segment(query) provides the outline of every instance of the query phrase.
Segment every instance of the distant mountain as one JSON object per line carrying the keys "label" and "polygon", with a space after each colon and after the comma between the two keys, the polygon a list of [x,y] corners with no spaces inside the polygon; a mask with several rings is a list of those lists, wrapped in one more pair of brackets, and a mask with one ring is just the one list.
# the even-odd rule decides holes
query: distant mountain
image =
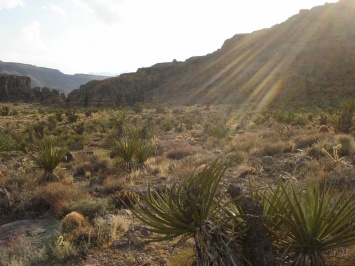
{"label": "distant mountain", "polygon": [[315,7],[310,10],[302,10],[284,22],[275,26],[248,34],[238,34],[226,41],[220,49],[206,56],[194,57],[182,62],[160,63],[148,68],[141,68],[135,73],[126,74],[100,81],[92,81],[71,92],[68,96],[71,103],[75,105],[132,105],[137,102],[168,103],[188,104],[193,103],[229,103],[248,106],[252,108],[262,108],[266,106],[305,107],[313,107],[338,106],[340,102],[349,97],[355,97],[355,0],[342,0],[336,3]]}
{"label": "distant mountain", "polygon": [[68,93],[75,89],[78,89],[81,85],[86,83],[92,80],[102,80],[108,78],[107,76],[90,75],[82,74],[69,75],[61,73],[59,70],[41,67],[38,67],[33,65],[18,63],[12,63],[4,62],[0,61],[0,74],[6,74],[22,76],[26,76],[31,78],[31,87],[46,87],[52,89],[56,89],[64,93]]}

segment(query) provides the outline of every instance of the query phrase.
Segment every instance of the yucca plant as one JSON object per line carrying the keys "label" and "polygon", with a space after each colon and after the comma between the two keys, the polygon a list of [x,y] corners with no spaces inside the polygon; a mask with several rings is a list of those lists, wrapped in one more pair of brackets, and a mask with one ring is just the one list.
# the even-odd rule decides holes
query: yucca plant
{"label": "yucca plant", "polygon": [[110,117],[110,123],[116,128],[118,137],[119,136],[122,136],[125,129],[125,125],[128,120],[128,113],[125,111],[117,111],[111,119]]}
{"label": "yucca plant", "polygon": [[142,196],[143,200],[137,204],[133,206],[132,210],[136,217],[148,226],[148,230],[158,235],[150,237],[150,241],[160,241],[169,240],[180,237],[179,243],[185,241],[189,238],[194,238],[195,242],[195,249],[197,265],[243,265],[241,261],[236,255],[237,244],[222,226],[214,223],[214,218],[221,210],[220,206],[214,203],[216,190],[227,167],[228,162],[220,160],[215,160],[207,166],[200,172],[188,177],[185,182],[176,182],[170,188],[166,188],[163,192],[159,192],[149,185],[147,196]]}
{"label": "yucca plant", "polygon": [[145,164],[148,159],[153,155],[155,149],[153,145],[148,143],[142,143],[144,142],[140,143],[138,150],[135,156],[138,168],[142,169],[143,168],[145,167]]}
{"label": "yucca plant", "polygon": [[264,212],[267,217],[266,222],[269,228],[273,233],[273,244],[282,251],[288,254],[292,265],[319,265],[321,266],[329,264],[326,259],[325,252],[355,244],[355,211],[354,192],[344,191],[340,196],[336,198],[330,189],[321,191],[318,184],[310,185],[304,191],[301,187],[297,187],[290,183],[280,183],[277,187],[264,194],[262,199],[264,206]]}
{"label": "yucca plant", "polygon": [[111,149],[113,154],[118,156],[117,163],[118,166],[128,172],[130,172],[136,168],[136,166],[135,157],[138,151],[139,151],[140,143],[135,140],[125,139],[116,139],[112,140],[112,145]]}
{"label": "yucca plant", "polygon": [[67,153],[69,149],[58,147],[58,139],[52,136],[46,136],[43,140],[38,143],[37,147],[38,151],[38,156],[30,155],[31,160],[33,161],[36,167],[44,171],[43,175],[36,181],[40,183],[44,183],[58,180],[59,178],[55,171],[59,164]]}

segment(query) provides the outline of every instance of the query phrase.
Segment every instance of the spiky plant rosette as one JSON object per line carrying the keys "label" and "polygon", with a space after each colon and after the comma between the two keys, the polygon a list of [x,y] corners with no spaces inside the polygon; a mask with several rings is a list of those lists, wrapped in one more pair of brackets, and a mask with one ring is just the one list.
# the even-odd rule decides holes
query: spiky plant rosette
{"label": "spiky plant rosette", "polygon": [[152,144],[148,143],[144,143],[142,142],[139,147],[135,157],[139,167],[142,168],[143,168],[148,159],[153,155],[154,151],[154,147]]}
{"label": "spiky plant rosette", "polygon": [[211,218],[209,214],[213,213],[212,208],[217,187],[227,166],[226,161],[216,160],[207,166],[200,172],[193,175],[186,180],[186,183],[176,182],[170,187],[166,187],[163,191],[159,191],[149,184],[147,196],[142,195],[142,200],[131,209],[136,217],[149,226],[149,231],[159,234],[150,239],[156,241],[169,240],[183,235],[190,236],[195,233],[197,229],[201,226],[203,222]]}
{"label": "spiky plant rosette", "polygon": [[38,152],[37,156],[33,155],[30,155],[31,160],[33,161],[36,167],[44,171],[43,175],[36,181],[40,183],[44,183],[58,180],[59,178],[55,171],[58,166],[68,151],[68,149],[64,147],[58,147],[59,143],[58,139],[52,136],[47,136],[40,142],[39,142],[37,146]]}
{"label": "spiky plant rosette", "polygon": [[278,186],[270,191],[269,193],[265,193],[263,198],[264,212],[268,219],[265,220],[267,225],[279,237],[274,237],[273,243],[276,247],[287,254],[292,265],[325,265],[329,264],[324,253],[335,249],[355,244],[355,192],[344,191],[341,195],[337,196],[329,189],[321,191],[318,184],[313,184],[304,189],[289,182],[285,184],[280,182]]}
{"label": "spiky plant rosette", "polygon": [[120,139],[115,139],[112,141],[112,145],[111,149],[113,154],[119,157],[118,158],[116,162],[116,163],[118,167],[128,172],[130,172],[135,169],[135,157],[139,149],[140,145],[136,140],[132,140],[124,138]]}
{"label": "spiky plant rosette", "polygon": [[155,234],[149,238],[147,242],[157,241],[172,240],[179,237],[178,245],[190,238],[193,238],[195,243],[196,265],[243,265],[240,258],[237,254],[237,244],[227,231],[219,224],[215,224],[221,219],[214,219],[219,213],[224,211],[219,204],[215,204],[215,196],[217,188],[226,169],[229,163],[223,160],[215,160],[200,171],[186,178],[185,182],[175,182],[171,187],[167,187],[162,191],[155,190],[150,184],[148,187],[148,192],[146,196],[142,196],[143,200],[132,207],[132,210],[135,216],[148,226],[148,230]]}

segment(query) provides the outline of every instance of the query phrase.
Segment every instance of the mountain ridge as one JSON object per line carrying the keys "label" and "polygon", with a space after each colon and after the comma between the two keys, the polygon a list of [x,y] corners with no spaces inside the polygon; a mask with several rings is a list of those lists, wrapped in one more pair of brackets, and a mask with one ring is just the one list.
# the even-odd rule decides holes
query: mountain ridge
{"label": "mountain ridge", "polygon": [[103,76],[84,74],[78,74],[70,75],[62,73],[60,70],[51,68],[43,67],[38,67],[34,65],[30,64],[11,62],[4,62],[0,60],[0,74],[5,74],[22,76],[26,76],[31,78],[31,87],[46,87],[51,89],[55,89],[65,93],[68,93],[75,89],[79,88],[79,86],[88,82],[92,80],[101,80],[109,77]]}
{"label": "mountain ridge", "polygon": [[71,92],[68,96],[70,102],[74,105],[99,105],[108,106],[133,105],[138,102],[187,104],[202,103],[230,103],[249,106],[253,108],[263,108],[267,106],[315,107],[337,106],[344,98],[355,95],[353,86],[355,74],[354,66],[355,56],[355,2],[346,0],[338,2],[315,7],[309,10],[302,10],[284,22],[270,28],[264,29],[248,34],[237,34],[224,42],[221,48],[207,55],[190,58],[183,62],[177,62],[159,63],[147,68],[140,68],[134,73],[123,74],[118,77],[111,78],[96,82],[90,82]]}

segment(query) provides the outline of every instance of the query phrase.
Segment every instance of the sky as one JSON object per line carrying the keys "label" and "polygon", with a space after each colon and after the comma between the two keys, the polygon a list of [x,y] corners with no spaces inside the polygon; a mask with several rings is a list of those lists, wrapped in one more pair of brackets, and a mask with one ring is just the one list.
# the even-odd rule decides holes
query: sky
{"label": "sky", "polygon": [[0,61],[9,62],[16,62],[57,69],[66,74],[83,73],[109,73],[116,75],[121,73],[134,72],[141,67],[148,67],[160,62],[183,61],[193,56],[198,56],[210,53],[220,48],[225,40],[230,38],[239,33],[248,33],[280,23],[298,13],[300,9],[309,9],[315,6],[338,1],[304,0],[182,0],[28,0],[0,0]]}

